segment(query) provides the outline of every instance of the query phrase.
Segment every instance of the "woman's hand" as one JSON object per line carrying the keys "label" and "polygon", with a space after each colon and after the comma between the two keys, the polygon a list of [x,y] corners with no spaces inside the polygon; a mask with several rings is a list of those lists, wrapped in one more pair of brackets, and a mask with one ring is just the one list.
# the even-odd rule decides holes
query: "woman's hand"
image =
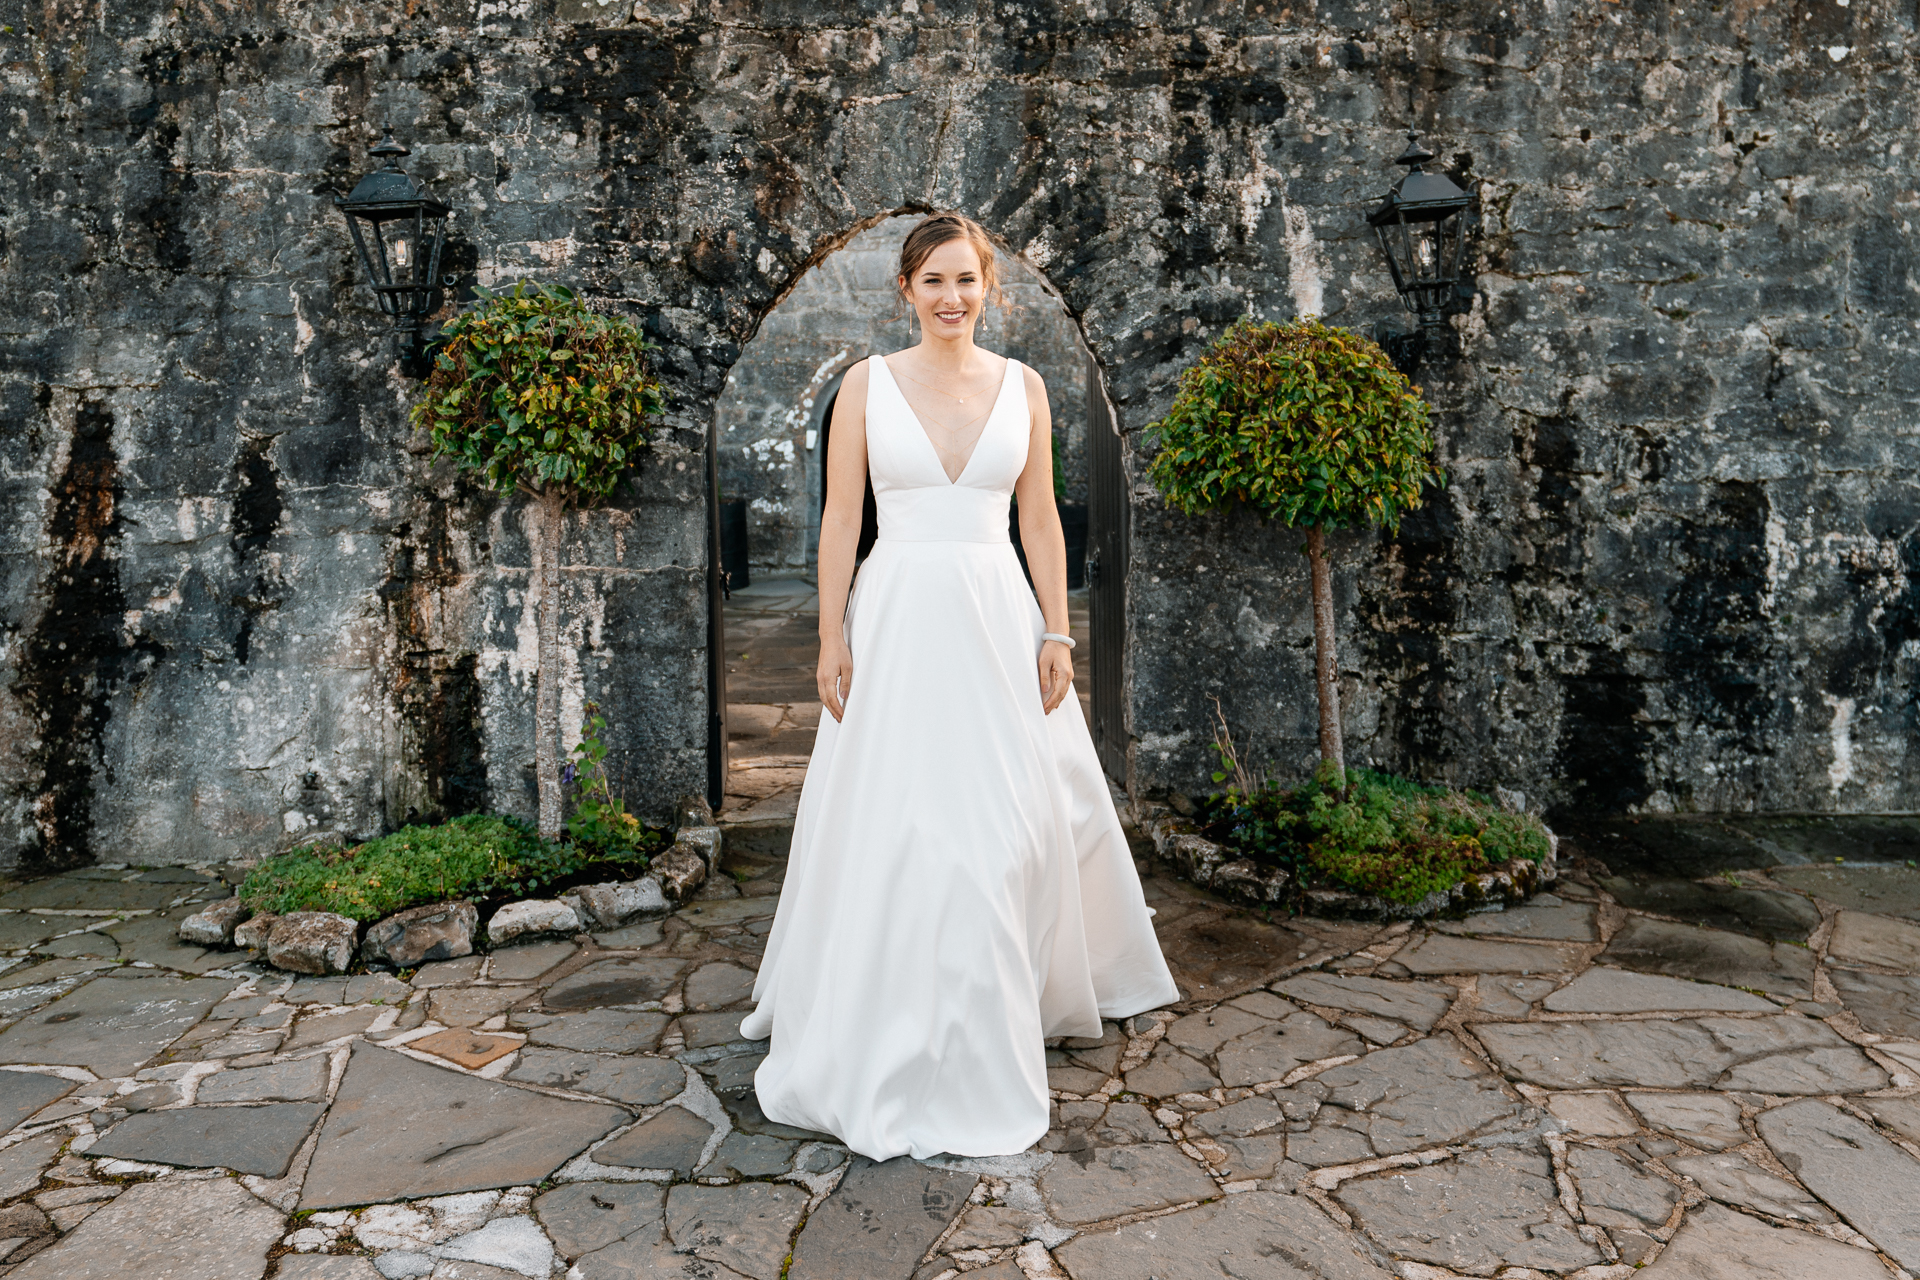
{"label": "woman's hand", "polygon": [[1058,707],[1065,697],[1073,676],[1071,653],[1068,647],[1056,641],[1045,641],[1042,646],[1038,659],[1040,685],[1044,700],[1043,713],[1050,714]]}
{"label": "woman's hand", "polygon": [[850,690],[853,672],[853,663],[850,651],[844,640],[823,638],[816,676],[817,685],[822,703],[838,723],[843,719],[846,697]]}

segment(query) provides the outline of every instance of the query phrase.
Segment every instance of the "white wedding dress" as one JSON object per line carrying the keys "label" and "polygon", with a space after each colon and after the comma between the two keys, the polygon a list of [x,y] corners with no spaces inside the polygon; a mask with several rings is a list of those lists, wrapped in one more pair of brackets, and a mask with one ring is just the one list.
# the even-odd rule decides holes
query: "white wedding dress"
{"label": "white wedding dress", "polygon": [[823,713],[797,814],[787,876],[742,1035],[772,1040],[755,1080],[761,1108],[774,1121],[833,1134],[866,1157],[1009,1154],[1036,1143],[1050,1124],[1044,1037],[1101,1035],[1100,1018],[1123,1018],[1179,999],[1150,923],[1150,914],[1078,701],[1071,690],[1051,716],[1043,713],[1036,663],[1044,622],[1008,537],[1010,494],[1026,463],[1030,426],[1022,367],[1009,359],[996,404],[958,481],[951,481],[883,359],[868,360],[867,458],[878,510],[879,538],[857,576],[844,623],[855,668],[842,722]]}

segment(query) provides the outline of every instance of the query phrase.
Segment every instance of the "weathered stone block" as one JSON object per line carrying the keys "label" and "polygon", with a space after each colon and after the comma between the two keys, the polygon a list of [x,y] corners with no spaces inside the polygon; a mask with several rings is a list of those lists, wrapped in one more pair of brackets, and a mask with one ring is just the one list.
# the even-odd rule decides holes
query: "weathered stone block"
{"label": "weathered stone block", "polygon": [[605,883],[579,887],[562,896],[562,901],[577,902],[576,911],[595,928],[603,930],[618,928],[633,921],[652,919],[667,915],[671,909],[657,876],[647,876],[633,881]]}
{"label": "weathered stone block", "polygon": [[563,902],[551,900],[530,900],[511,904],[499,909],[490,920],[487,927],[489,941],[496,946],[524,935],[546,933],[569,935],[582,931],[582,922],[574,909]]}
{"label": "weathered stone block", "polygon": [[235,928],[249,917],[251,911],[239,898],[233,897],[214,903],[181,921],[178,931],[180,940],[202,946],[217,947],[232,945]]}
{"label": "weathered stone block", "polygon": [[682,844],[676,844],[652,861],[650,869],[666,897],[675,902],[686,902],[706,879],[708,868],[705,860],[697,849]]}
{"label": "weathered stone block", "polygon": [[414,968],[423,963],[453,959],[471,954],[477,922],[477,910],[471,902],[461,901],[426,905],[403,911],[369,926],[361,946],[361,958],[369,962],[385,962],[400,968]]}
{"label": "weathered stone block", "polygon": [[232,937],[235,947],[258,951],[266,948],[268,938],[274,925],[279,920],[278,916],[269,913],[252,916],[236,925]]}
{"label": "weathered stone block", "polygon": [[267,959],[274,967],[316,975],[346,972],[352,961],[359,924],[349,917],[327,912],[295,912],[279,917],[274,923],[267,939]]}

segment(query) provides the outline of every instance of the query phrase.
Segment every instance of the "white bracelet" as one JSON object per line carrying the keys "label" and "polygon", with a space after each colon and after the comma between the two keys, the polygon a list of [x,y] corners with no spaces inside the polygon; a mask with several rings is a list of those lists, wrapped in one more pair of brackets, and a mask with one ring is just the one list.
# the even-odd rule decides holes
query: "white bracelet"
{"label": "white bracelet", "polygon": [[1061,643],[1071,650],[1077,647],[1076,641],[1069,636],[1050,632],[1045,632],[1042,636],[1043,642],[1050,641]]}

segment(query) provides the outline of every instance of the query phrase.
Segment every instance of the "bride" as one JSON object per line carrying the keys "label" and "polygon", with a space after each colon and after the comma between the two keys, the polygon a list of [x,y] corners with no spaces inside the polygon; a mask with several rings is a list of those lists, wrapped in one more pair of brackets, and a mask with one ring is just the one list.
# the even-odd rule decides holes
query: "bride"
{"label": "bride", "polygon": [[[1072,682],[1064,545],[1053,497],[1050,413],[1044,383],[1033,370],[976,346],[973,333],[989,300],[1000,301],[992,242],[974,221],[946,212],[925,218],[903,241],[897,285],[924,336],[911,349],[857,363],[845,376],[829,433],[827,500],[819,535],[820,693],[825,709],[798,808],[788,873],[742,1035],[772,1040],[755,1080],[760,1104],[772,1120],[833,1134],[867,1157],[1011,1154],[1034,1144],[1050,1124],[1044,1039],[1101,1036],[1101,1018],[1121,1018],[1178,1000]],[[879,538],[853,581],[867,480],[878,503]],[[1033,588],[1029,588],[1008,537],[1010,495],[1016,498]]]}

